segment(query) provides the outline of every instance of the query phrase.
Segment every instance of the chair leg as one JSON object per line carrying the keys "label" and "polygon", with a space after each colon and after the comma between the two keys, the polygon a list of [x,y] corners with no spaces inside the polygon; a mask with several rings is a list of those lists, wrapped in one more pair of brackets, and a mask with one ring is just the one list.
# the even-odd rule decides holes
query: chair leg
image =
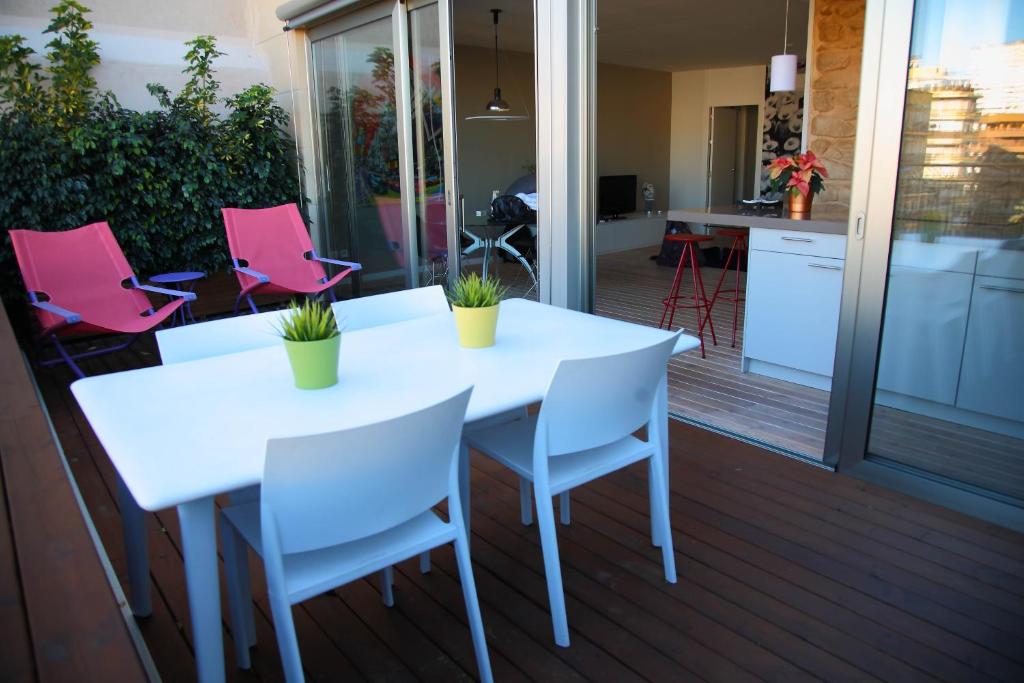
{"label": "chair leg", "polygon": [[419,564],[420,572],[424,574],[429,573],[432,567],[431,564],[431,558],[430,551],[426,551],[420,554],[419,560]]}
{"label": "chair leg", "polygon": [[665,578],[668,583],[676,583],[677,579],[671,529],[671,522],[667,497],[668,487],[665,475],[666,469],[660,459],[665,455],[660,453],[649,459],[650,466],[649,471],[653,481],[652,490],[653,495],[652,508],[652,531],[655,527],[655,518],[660,520],[659,526],[661,530],[660,536]]}
{"label": "chair leg", "polygon": [[455,552],[465,603],[480,679],[484,683],[489,683],[493,680],[483,625],[478,600],[465,529],[458,533],[454,542]]}
{"label": "chair leg", "polygon": [[546,504],[537,504],[537,519],[539,527],[552,622],[556,645],[567,648],[570,643],[561,573],[555,521],[552,507],[550,503],[551,495],[546,491],[535,490],[536,501],[546,501]]}
{"label": "chair leg", "polygon": [[66,350],[56,335],[52,335],[52,341],[59,354],[64,361],[72,370],[79,379],[86,377],[84,373],[75,362],[71,355]]}
{"label": "chair leg", "polygon": [[246,298],[251,310],[254,314],[259,312],[257,307],[250,293],[249,295],[246,295]]}
{"label": "chair leg", "polygon": [[393,587],[393,567],[389,566],[379,571],[380,587],[383,604],[388,607],[394,606]]}
{"label": "chair leg", "polygon": [[460,444],[459,455],[459,493],[461,502],[467,542],[470,536],[470,456],[467,442],[463,439]]}
{"label": "chair leg", "polygon": [[249,585],[247,547],[235,530],[222,516],[220,522],[231,623],[237,666],[247,671],[251,666],[249,649],[251,645],[247,626],[252,616],[252,603],[251,594],[245,589]]}
{"label": "chair leg", "polygon": [[656,479],[652,470],[656,466],[654,457],[648,460],[648,487],[651,522],[651,531],[652,545],[660,548],[662,544],[661,539],[663,537],[664,531],[661,518],[657,513],[655,502],[655,493]]}
{"label": "chair leg", "polygon": [[570,507],[570,491],[566,491],[559,494],[560,516],[560,523],[563,525],[569,525],[571,520]]}
{"label": "chair leg", "polygon": [[304,677],[292,612],[292,607],[285,597],[273,591],[268,591],[268,598],[271,608],[275,633],[277,638],[280,655],[285,678],[288,683],[304,683]]}
{"label": "chair leg", "polygon": [[531,485],[530,481],[523,477],[519,477],[520,504],[521,510],[521,523],[525,526],[531,525],[533,520],[532,515],[532,502]]}

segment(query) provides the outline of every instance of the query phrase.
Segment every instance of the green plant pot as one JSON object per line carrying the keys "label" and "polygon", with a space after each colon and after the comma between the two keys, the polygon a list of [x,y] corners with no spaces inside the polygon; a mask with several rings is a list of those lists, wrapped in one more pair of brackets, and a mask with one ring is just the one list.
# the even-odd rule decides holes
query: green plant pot
{"label": "green plant pot", "polygon": [[296,387],[309,390],[326,388],[335,385],[338,381],[338,371],[341,335],[329,339],[309,342],[300,342],[284,340]]}
{"label": "green plant pot", "polygon": [[452,306],[460,345],[465,348],[483,348],[493,346],[495,342],[495,334],[500,304],[494,306],[482,308],[467,308],[456,306]]}

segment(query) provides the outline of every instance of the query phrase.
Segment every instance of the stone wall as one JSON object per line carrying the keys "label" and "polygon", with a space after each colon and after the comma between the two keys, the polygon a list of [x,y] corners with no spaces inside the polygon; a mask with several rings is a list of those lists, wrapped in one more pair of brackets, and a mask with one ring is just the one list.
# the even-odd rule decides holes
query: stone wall
{"label": "stone wall", "polygon": [[810,130],[808,147],[822,159],[830,175],[825,191],[815,200],[815,206],[849,210],[850,197],[864,24],[865,0],[814,0],[812,55],[813,61],[809,108]]}

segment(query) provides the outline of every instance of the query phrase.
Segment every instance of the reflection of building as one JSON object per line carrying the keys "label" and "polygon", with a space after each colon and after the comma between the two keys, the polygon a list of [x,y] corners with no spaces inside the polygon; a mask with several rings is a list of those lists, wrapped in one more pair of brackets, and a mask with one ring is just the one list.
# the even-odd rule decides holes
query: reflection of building
{"label": "reflection of building", "polygon": [[[1018,236],[1021,228],[1008,222],[1024,196],[1024,77],[1024,42],[984,49],[986,55],[994,50],[1005,57],[1022,62],[1018,72],[1003,73],[999,64],[978,83],[961,78],[954,78],[941,69],[924,66],[912,59],[909,71],[900,179],[896,210],[900,230],[925,233],[926,238],[945,234],[996,237]],[[1017,81],[1017,89],[1007,86],[1006,79]],[[1007,107],[1011,110],[995,111],[995,106]]]}

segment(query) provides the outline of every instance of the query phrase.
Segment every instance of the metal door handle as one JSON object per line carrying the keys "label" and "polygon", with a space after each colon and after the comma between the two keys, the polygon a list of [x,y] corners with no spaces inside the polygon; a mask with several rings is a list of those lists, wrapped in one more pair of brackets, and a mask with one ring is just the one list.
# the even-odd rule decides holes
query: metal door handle
{"label": "metal door handle", "polygon": [[809,238],[798,237],[782,236],[781,239],[785,241],[799,242],[810,243],[814,241],[813,239]]}
{"label": "metal door handle", "polygon": [[998,291],[1003,291],[1007,292],[1024,294],[1024,289],[1020,288],[1006,287],[1005,286],[987,285],[983,284],[978,286],[983,289]]}
{"label": "metal door handle", "polygon": [[837,271],[842,270],[842,266],[816,263],[809,263],[808,266],[814,268],[830,270],[835,270]]}

